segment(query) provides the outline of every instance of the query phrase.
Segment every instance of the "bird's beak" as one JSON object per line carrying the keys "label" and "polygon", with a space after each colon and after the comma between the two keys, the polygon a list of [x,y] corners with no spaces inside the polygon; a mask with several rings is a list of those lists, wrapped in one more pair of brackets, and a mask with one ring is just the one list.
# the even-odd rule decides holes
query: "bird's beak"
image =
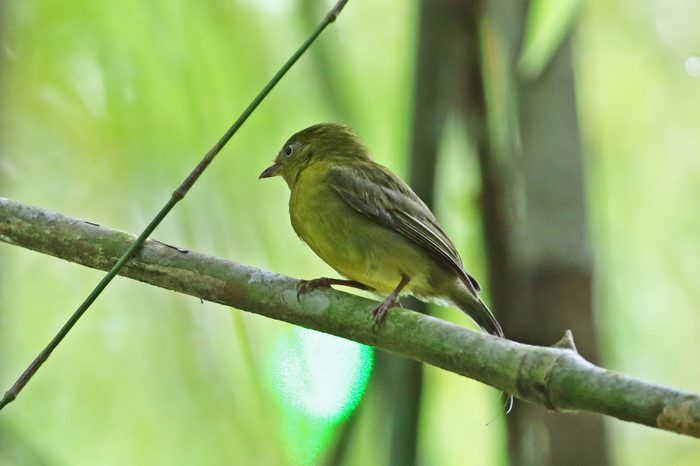
{"label": "bird's beak", "polygon": [[280,169],[279,165],[275,164],[274,164],[264,170],[259,176],[259,179],[273,177],[279,175]]}

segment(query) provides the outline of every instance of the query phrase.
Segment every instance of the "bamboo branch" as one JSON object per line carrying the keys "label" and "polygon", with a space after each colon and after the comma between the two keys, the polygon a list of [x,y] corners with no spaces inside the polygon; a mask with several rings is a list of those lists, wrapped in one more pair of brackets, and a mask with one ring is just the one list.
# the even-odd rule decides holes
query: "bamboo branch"
{"label": "bamboo branch", "polygon": [[[405,309],[394,308],[379,330],[373,330],[369,315],[376,303],[366,299],[334,290],[317,290],[297,300],[295,279],[241,264],[148,240],[120,272],[124,276],[206,300],[353,340],[436,366],[482,382],[513,394],[520,399],[542,405],[553,411],[583,411],[608,415],[624,420],[700,438],[700,396],[646,382],[597,367],[579,356],[569,333],[552,347],[530,346],[492,336]],[[98,269],[108,270],[133,243],[136,236],[0,197],[0,241],[26,248]]]}

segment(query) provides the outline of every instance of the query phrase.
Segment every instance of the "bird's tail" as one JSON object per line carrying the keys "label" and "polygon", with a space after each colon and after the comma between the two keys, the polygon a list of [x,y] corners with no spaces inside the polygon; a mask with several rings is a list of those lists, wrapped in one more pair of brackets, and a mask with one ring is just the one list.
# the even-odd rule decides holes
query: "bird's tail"
{"label": "bird's tail", "polygon": [[460,288],[460,292],[451,297],[453,302],[463,311],[483,330],[490,334],[501,337],[505,336],[501,327],[495,317],[479,297],[474,295],[467,290]]}

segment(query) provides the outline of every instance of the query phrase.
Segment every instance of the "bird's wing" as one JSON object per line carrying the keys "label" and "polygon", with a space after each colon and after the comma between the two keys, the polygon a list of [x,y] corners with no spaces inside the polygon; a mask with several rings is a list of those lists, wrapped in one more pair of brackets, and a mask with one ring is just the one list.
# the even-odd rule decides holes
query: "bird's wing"
{"label": "bird's wing", "polygon": [[345,202],[358,211],[399,233],[425,250],[440,262],[457,273],[470,291],[475,295],[481,289],[476,280],[464,271],[461,259],[454,246],[430,210],[416,194],[402,181],[383,167],[372,162],[361,161],[356,163],[337,166],[329,169],[326,180]]}

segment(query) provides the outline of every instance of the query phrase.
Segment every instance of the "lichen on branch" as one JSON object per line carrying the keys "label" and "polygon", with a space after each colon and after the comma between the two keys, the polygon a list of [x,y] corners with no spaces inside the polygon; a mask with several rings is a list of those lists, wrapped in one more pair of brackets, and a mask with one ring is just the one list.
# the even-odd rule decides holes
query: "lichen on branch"
{"label": "lichen on branch", "polygon": [[[331,289],[316,290],[297,300],[296,279],[155,241],[149,240],[122,270],[121,275],[195,297],[353,340],[448,370],[514,394],[519,399],[539,404],[553,411],[582,411],[612,416],[621,419],[700,438],[700,397],[612,372],[589,363],[576,352],[573,337],[568,333],[552,347],[531,346],[495,337],[406,309],[392,309],[383,325],[376,331],[367,315],[377,304],[370,300]],[[132,243],[136,236],[0,197],[0,241],[101,270],[109,269]]]}

